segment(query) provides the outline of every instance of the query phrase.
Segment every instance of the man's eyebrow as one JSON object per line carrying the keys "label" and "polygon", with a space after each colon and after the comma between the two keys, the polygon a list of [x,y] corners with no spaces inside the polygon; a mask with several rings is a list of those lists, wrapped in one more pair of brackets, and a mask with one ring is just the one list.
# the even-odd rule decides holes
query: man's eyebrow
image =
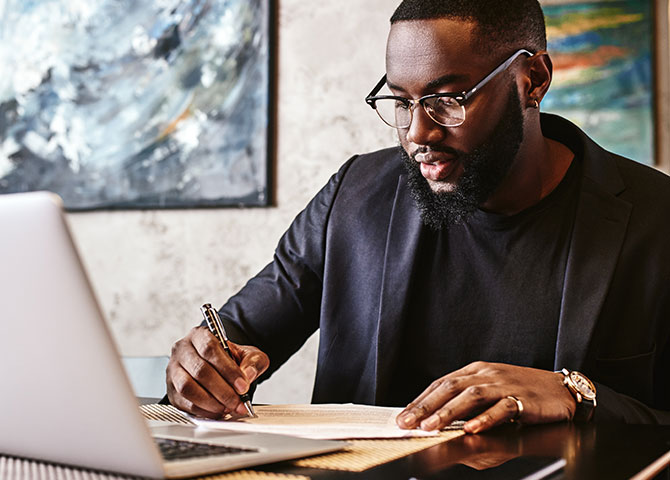
{"label": "man's eyebrow", "polygon": [[[424,88],[427,90],[430,90],[454,83],[466,81],[469,77],[464,74],[446,74],[436,79],[432,80],[426,84]],[[390,89],[395,90],[402,91],[406,91],[404,88],[398,85],[394,84],[387,79],[387,85]]]}
{"label": "man's eyebrow", "polygon": [[441,87],[447,85],[459,82],[463,82],[467,80],[468,76],[464,74],[446,74],[436,79],[431,81],[426,85],[426,89],[430,89],[429,90]]}

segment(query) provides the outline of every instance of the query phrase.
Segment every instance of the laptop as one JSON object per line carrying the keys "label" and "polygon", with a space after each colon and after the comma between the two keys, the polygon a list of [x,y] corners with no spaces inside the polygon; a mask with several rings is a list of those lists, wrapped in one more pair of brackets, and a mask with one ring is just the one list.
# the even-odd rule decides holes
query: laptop
{"label": "laptop", "polygon": [[0,454],[22,457],[152,478],[180,478],[241,468],[338,450],[345,446],[343,442],[315,440],[268,434],[210,431],[193,426],[146,420],[141,414],[130,383],[70,235],[59,197],[47,191],[0,195],[0,380],[2,387],[0,406]]}

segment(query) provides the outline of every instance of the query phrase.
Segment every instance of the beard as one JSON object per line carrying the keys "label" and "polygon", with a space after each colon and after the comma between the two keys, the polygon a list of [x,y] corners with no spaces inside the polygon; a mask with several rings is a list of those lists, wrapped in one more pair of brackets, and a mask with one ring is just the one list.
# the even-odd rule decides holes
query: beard
{"label": "beard", "polygon": [[510,170],[523,139],[523,114],[516,85],[512,83],[504,113],[485,142],[469,153],[459,151],[446,147],[442,150],[439,146],[429,147],[435,151],[443,151],[457,155],[456,161],[461,162],[463,172],[452,191],[433,191],[428,182],[421,173],[419,162],[415,161],[415,155],[423,150],[419,149],[410,155],[401,147],[401,156],[408,175],[408,183],[412,197],[420,211],[424,224],[436,231],[446,226],[464,223],[491,195],[500,185]]}

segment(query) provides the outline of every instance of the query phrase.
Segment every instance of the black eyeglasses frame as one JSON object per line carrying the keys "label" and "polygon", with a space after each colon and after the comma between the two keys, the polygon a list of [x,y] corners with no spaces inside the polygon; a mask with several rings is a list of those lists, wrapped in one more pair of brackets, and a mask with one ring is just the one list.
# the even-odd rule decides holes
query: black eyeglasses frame
{"label": "black eyeglasses frame", "polygon": [[[368,105],[375,110],[382,121],[393,128],[404,129],[408,128],[411,124],[413,111],[418,103],[422,106],[430,118],[438,124],[447,127],[454,127],[462,125],[465,121],[465,103],[486,84],[500,73],[505,70],[521,55],[525,54],[531,57],[535,54],[526,49],[519,49],[490,73],[486,76],[471,89],[460,93],[452,93],[446,92],[430,94],[426,95],[415,100],[399,96],[389,95],[376,95],[387,82],[387,75],[385,74],[366,97],[365,100]],[[452,125],[447,125],[435,120],[426,107],[425,101],[429,99],[445,97],[452,98],[458,103],[463,110],[463,119],[460,123]],[[383,99],[392,99],[403,103],[410,110],[410,115],[409,124],[401,127],[389,124],[379,113],[376,107],[376,101]]]}

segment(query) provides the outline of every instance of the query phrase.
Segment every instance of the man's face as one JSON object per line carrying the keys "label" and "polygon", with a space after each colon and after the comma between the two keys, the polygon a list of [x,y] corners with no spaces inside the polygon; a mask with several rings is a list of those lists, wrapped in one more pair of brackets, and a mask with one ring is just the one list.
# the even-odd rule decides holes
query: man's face
{"label": "man's face", "polygon": [[[448,223],[458,223],[488,199],[503,180],[515,158],[523,138],[523,117],[516,85],[508,73],[504,72],[486,85],[467,102],[465,123],[457,127],[444,127],[434,122],[421,107],[415,108],[410,128],[398,130],[400,142],[406,154],[405,160],[409,173],[409,182],[426,223],[436,228]],[[490,58],[472,50],[473,25],[468,22],[446,19],[421,21],[399,22],[392,26],[387,49],[387,79],[393,94],[415,99],[431,93],[446,92],[460,92],[468,90],[494,69],[504,59]]]}

